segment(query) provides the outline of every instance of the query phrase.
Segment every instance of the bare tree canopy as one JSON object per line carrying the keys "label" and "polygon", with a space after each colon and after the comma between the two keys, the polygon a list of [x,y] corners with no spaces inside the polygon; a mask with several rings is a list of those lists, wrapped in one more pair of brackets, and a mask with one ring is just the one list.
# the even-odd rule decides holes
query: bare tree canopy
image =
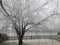
{"label": "bare tree canopy", "polygon": [[[26,31],[29,30],[34,27],[35,28],[41,29],[41,27],[38,26],[43,25],[42,28],[44,27],[44,28],[48,28],[49,29],[53,27],[54,29],[54,26],[51,26],[56,24],[54,23],[57,21],[53,20],[56,16],[57,18],[57,14],[59,17],[60,13],[59,14],[60,10],[58,10],[59,8],[59,3],[60,1],[56,0],[43,0],[45,1],[41,0],[0,0],[0,4],[1,8],[0,6],[1,10],[0,8],[1,17],[0,20],[2,20],[4,21],[3,25],[5,26],[0,27],[3,29],[2,27],[6,27],[5,28],[9,26],[11,23],[13,28],[14,26],[15,32],[16,30],[17,37],[19,41],[19,44],[17,45],[19,45],[23,44],[22,39],[23,41],[23,37]],[[53,23],[51,24],[53,25],[48,25],[50,24]],[[58,17],[58,19],[59,19],[59,18]],[[3,21],[1,21],[1,22],[2,22]],[[52,22],[52,21],[53,21],[54,22]],[[46,24],[46,25],[45,26],[45,24]],[[51,27],[48,27],[49,26]]]}

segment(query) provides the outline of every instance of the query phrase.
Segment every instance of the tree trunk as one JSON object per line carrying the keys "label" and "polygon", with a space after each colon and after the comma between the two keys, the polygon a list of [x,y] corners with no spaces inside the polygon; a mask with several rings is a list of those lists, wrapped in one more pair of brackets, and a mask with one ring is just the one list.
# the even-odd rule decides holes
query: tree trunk
{"label": "tree trunk", "polygon": [[18,42],[19,40],[18,45],[22,45],[23,43],[23,39],[21,38],[18,40]]}
{"label": "tree trunk", "polygon": [[25,32],[24,31],[21,35],[20,34],[18,39],[19,41],[18,45],[22,45],[23,43],[23,39]]}
{"label": "tree trunk", "polygon": [[23,36],[25,35],[20,35],[22,36],[19,36],[18,42],[19,40],[18,45],[22,45],[23,43]]}

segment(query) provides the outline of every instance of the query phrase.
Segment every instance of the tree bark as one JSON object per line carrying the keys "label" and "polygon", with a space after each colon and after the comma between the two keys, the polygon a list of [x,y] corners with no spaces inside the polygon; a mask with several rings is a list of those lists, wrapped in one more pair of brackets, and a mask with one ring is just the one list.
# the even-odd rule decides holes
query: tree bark
{"label": "tree bark", "polygon": [[23,31],[21,35],[19,33],[18,38],[19,36],[18,40],[18,42],[19,40],[18,45],[22,45],[23,43],[23,39],[25,32]]}
{"label": "tree bark", "polygon": [[23,43],[23,39],[24,35],[20,35],[22,36],[19,36],[18,42],[19,40],[18,45],[22,45]]}
{"label": "tree bark", "polygon": [[23,43],[23,39],[21,38],[18,40],[18,42],[19,40],[18,45],[22,45]]}

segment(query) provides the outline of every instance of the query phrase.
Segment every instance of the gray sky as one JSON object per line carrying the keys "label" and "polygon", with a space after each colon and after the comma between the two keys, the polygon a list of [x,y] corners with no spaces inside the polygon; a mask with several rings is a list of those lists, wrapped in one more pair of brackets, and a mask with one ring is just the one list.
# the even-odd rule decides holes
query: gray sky
{"label": "gray sky", "polygon": [[[34,22],[36,23],[47,17],[48,16],[53,13],[54,10],[56,10],[56,12],[58,12],[60,14],[60,1],[59,0],[52,0],[53,1],[46,4],[45,6],[41,7],[41,10],[37,10],[38,11],[33,13],[33,15],[32,15],[34,17],[33,22]],[[60,26],[60,15],[56,16],[54,18],[49,18],[50,21],[52,21],[52,23],[51,24],[48,22],[46,23],[44,21],[43,26],[45,26],[46,28],[51,29],[51,28],[54,28],[55,27],[58,28]],[[32,5],[33,7],[31,7],[32,10],[37,9],[39,6],[43,5],[47,0],[34,0],[34,2],[33,5]],[[6,21],[5,20],[4,21],[0,21],[0,29],[3,27],[7,24],[5,23]],[[8,1],[7,3],[9,3],[9,6],[12,6],[12,0],[5,0],[5,1]],[[58,10],[56,6],[57,6],[57,1],[59,2]],[[0,18],[3,18],[4,19],[5,17],[1,15],[0,15]],[[55,24],[53,24],[54,22]],[[37,13],[37,12],[39,12]],[[38,14],[39,13],[39,14]]]}

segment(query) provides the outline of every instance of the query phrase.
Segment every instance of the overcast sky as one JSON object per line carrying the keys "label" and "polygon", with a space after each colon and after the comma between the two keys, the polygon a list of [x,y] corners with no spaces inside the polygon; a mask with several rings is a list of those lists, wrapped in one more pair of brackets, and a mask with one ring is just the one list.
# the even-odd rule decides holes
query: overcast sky
{"label": "overcast sky", "polygon": [[[30,8],[33,10],[38,8],[40,6],[44,4],[45,3],[47,2],[45,1],[49,1],[51,2],[48,2],[45,6],[41,7],[41,10],[38,10],[39,14],[36,12],[33,13],[34,18],[33,22],[37,23],[38,22],[45,18],[51,14],[52,14],[54,10],[58,10],[55,12],[58,12],[60,14],[60,0],[52,0],[52,3],[50,0],[34,0],[34,2],[32,6],[34,7]],[[53,22],[52,23],[48,22],[46,22],[46,21],[42,23],[42,25],[49,29],[54,28],[54,26],[57,30],[60,25],[60,15],[58,15],[56,16],[52,16],[55,18],[50,17],[49,20]],[[1,21],[3,20],[0,20],[0,29],[4,26],[6,25],[6,21],[5,20]],[[10,0],[3,0],[3,2],[8,1],[7,3],[9,3],[9,6],[12,6],[12,2],[14,1]],[[5,19],[5,16],[4,18],[3,14],[0,13],[1,15],[0,14],[0,19]],[[59,4],[57,8],[57,1]]]}

